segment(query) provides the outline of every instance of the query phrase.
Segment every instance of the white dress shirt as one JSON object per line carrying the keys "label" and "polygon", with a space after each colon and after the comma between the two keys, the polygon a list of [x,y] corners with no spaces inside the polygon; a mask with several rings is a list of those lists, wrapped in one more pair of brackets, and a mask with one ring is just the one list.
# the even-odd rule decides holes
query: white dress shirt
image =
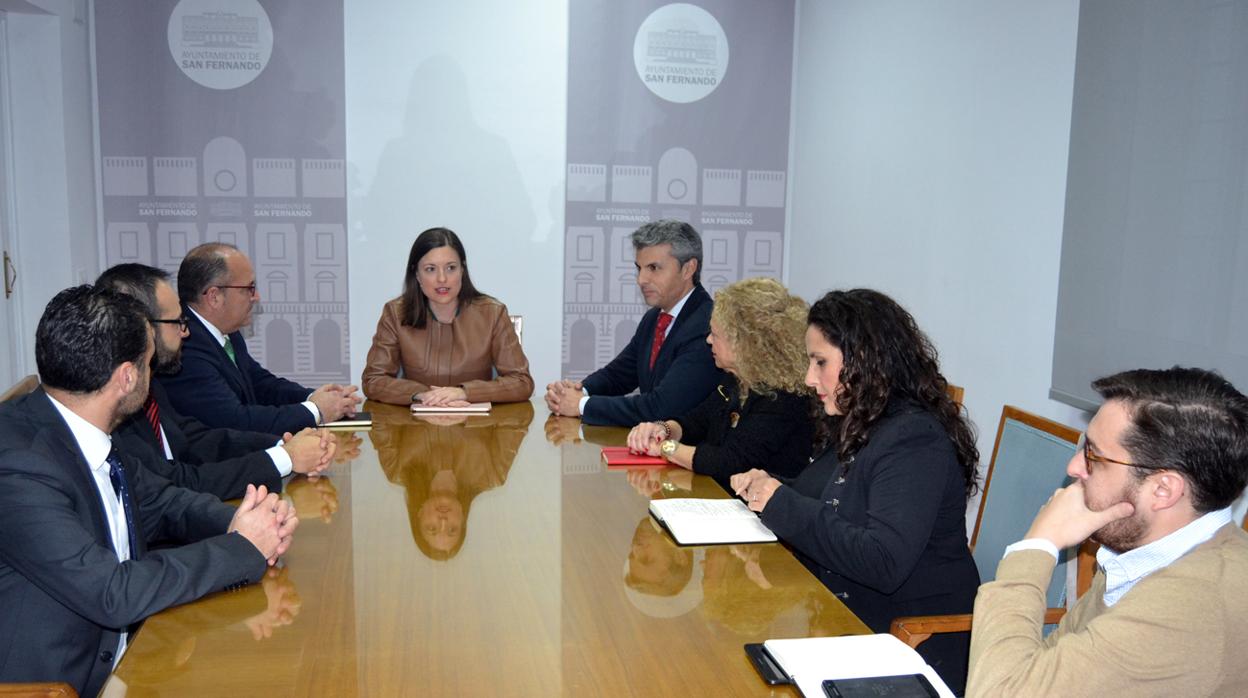
{"label": "white dress shirt", "polygon": [[[97,488],[109,527],[110,534],[119,562],[130,560],[129,532],[120,496],[114,491],[110,477],[107,458],[112,449],[111,437],[49,395],[49,400],[66,422],[91,472]],[[127,646],[127,632],[121,631],[114,663],[115,668]]]}

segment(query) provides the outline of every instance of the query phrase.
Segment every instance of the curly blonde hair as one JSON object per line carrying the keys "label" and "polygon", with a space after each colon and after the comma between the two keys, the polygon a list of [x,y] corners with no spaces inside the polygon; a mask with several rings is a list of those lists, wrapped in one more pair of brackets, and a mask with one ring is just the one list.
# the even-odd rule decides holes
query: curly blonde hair
{"label": "curly blonde hair", "polygon": [[807,358],[804,344],[808,307],[804,300],[789,293],[783,285],[771,278],[751,278],[736,282],[722,288],[716,294],[711,318],[731,345],[736,358],[735,373],[742,399],[752,392],[765,395],[780,391],[808,393],[804,380]]}

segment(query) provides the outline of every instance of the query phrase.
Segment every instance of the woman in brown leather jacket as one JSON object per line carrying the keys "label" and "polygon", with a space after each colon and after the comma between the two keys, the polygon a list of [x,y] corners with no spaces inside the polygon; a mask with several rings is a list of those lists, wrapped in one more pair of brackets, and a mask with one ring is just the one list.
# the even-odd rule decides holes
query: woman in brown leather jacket
{"label": "woman in brown leather jacket", "polygon": [[534,390],[528,363],[505,305],[476,289],[469,276],[464,248],[456,233],[446,228],[431,228],[421,233],[411,247],[402,295],[385,304],[368,354],[362,380],[362,390],[369,399],[392,404],[462,405],[472,402],[511,402],[527,400]]}

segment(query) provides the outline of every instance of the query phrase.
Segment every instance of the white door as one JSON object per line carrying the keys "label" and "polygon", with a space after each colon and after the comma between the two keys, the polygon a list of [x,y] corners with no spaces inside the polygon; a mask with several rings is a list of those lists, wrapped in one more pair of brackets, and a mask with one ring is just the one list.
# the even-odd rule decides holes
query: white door
{"label": "white door", "polygon": [[7,35],[8,21],[6,13],[0,11],[0,251],[4,255],[0,261],[0,274],[3,288],[0,297],[0,392],[6,390],[28,373],[34,373],[34,366],[28,367],[26,333],[21,326],[21,279],[16,277],[17,237],[13,229],[12,184],[13,162],[11,156],[11,112],[9,108],[9,68]]}

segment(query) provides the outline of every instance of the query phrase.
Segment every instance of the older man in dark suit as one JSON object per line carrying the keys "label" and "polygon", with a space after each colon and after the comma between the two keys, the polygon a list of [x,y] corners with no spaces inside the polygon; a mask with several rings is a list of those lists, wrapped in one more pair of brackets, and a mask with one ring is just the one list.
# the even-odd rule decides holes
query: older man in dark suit
{"label": "older man in dark suit", "polygon": [[700,236],[690,224],[674,220],[661,220],[644,225],[631,235],[636,254],[637,282],[650,309],[642,318],[629,344],[609,363],[580,382],[565,379],[548,384],[545,400],[552,413],[571,417],[580,416],[585,424],[633,426],[644,421],[655,421],[682,415],[700,403],[723,378],[706,343],[713,301],[700,284],[702,249]]}
{"label": "older man in dark suit", "polygon": [[182,261],[177,278],[178,294],[188,316],[189,336],[185,339],[182,371],[159,379],[177,410],[211,426],[250,430],[280,435],[353,415],[360,401],[356,387],[326,384],[314,391],[268,372],[251,355],[239,330],[251,323],[252,309],[259,299],[254,268],[246,256],[235,247],[224,243],[206,243],[193,248]]}
{"label": "older man in dark suit", "polygon": [[[119,659],[136,624],[149,615],[207,594],[255,582],[288,547],[297,522],[293,509],[263,488],[250,488],[237,511],[213,497],[178,488],[145,470],[134,455],[121,452],[111,443],[110,431],[145,402],[154,343],[143,306],[131,297],[85,286],[62,291],[48,304],[37,328],[36,357],[43,388],[0,407],[0,609],[0,682],[66,681],[82,695],[95,695]],[[157,537],[189,542],[181,547],[148,551],[146,541]]]}

